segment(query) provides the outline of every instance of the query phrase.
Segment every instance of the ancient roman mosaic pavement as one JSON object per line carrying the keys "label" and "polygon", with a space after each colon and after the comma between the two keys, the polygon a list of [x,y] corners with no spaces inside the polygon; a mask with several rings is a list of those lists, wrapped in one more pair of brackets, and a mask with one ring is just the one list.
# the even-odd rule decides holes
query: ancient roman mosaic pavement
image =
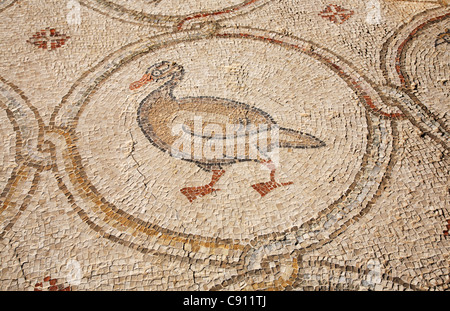
{"label": "ancient roman mosaic pavement", "polygon": [[[450,218],[449,196],[450,8],[448,0],[313,0],[145,0],[1,0],[0,5],[0,160],[0,290],[391,290],[449,290]],[[245,139],[269,136],[266,150]],[[244,134],[228,135],[228,125],[234,125],[235,134],[244,129]]]}

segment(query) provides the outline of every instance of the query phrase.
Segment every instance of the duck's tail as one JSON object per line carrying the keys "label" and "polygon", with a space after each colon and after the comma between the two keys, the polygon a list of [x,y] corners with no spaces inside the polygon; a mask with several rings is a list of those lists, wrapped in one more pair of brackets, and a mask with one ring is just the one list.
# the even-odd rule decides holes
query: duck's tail
{"label": "duck's tail", "polygon": [[279,128],[279,148],[316,148],[325,146],[324,142],[310,134],[305,133],[291,129],[285,128]]}

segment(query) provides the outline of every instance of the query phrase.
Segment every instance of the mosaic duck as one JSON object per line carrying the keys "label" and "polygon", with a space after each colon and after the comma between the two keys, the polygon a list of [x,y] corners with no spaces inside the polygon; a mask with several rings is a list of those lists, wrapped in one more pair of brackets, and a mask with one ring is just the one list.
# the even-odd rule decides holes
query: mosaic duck
{"label": "mosaic duck", "polygon": [[[280,183],[275,180],[275,164],[272,160],[271,155],[275,142],[279,148],[316,148],[325,146],[324,142],[311,135],[291,129],[279,127],[269,114],[255,107],[242,103],[227,99],[212,97],[194,97],[176,98],[173,94],[174,89],[184,77],[185,72],[182,66],[172,62],[163,61],[149,67],[141,79],[130,84],[130,90],[135,90],[151,82],[157,84],[157,88],[146,96],[139,105],[137,121],[143,133],[150,142],[161,150],[174,156],[173,147],[180,139],[180,135],[173,130],[177,125],[186,138],[190,138],[188,151],[183,154],[182,159],[194,163],[202,169],[213,173],[211,183],[201,186],[184,188],[180,190],[187,198],[191,202],[216,190],[214,186],[225,172],[224,166],[243,161],[255,161],[266,165],[270,170],[270,181],[251,185],[262,197],[278,187],[289,185],[293,182]],[[259,129],[259,136],[262,130],[267,138],[265,148],[258,146],[251,149],[251,138],[258,131],[240,131],[244,129]],[[232,153],[212,153],[203,152],[198,154],[199,147],[212,143],[216,146],[225,146],[222,151],[232,145]],[[277,141],[271,135],[277,127]],[[234,126],[233,134],[229,135],[230,125]],[[239,147],[244,150],[243,154],[238,152]],[[256,154],[252,155],[251,151],[256,149]],[[200,127],[195,122],[201,120]],[[207,131],[212,127],[214,131]]]}

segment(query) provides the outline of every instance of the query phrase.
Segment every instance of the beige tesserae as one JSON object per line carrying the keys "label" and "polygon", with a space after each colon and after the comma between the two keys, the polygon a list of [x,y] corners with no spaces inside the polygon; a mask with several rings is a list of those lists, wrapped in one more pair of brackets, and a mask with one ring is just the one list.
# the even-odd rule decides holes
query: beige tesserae
{"label": "beige tesserae", "polygon": [[448,290],[450,263],[449,149],[450,145],[450,8],[448,0],[224,0],[1,0],[0,11],[0,290],[40,291],[121,290],[290,290]]}

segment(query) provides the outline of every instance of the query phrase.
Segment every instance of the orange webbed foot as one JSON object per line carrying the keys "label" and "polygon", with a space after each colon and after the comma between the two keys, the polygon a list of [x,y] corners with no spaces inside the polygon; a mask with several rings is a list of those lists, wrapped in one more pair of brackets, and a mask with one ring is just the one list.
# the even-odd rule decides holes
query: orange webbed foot
{"label": "orange webbed foot", "polygon": [[199,197],[202,197],[215,191],[219,191],[221,189],[215,189],[208,185],[204,185],[206,186],[192,187],[186,187],[180,190],[182,194],[184,194],[190,202],[192,202]]}
{"label": "orange webbed foot", "polygon": [[294,183],[292,182],[280,183],[273,181],[267,181],[269,182],[264,182],[252,185],[253,189],[255,190],[263,197],[273,190],[280,187],[290,185]]}
{"label": "orange webbed foot", "polygon": [[191,203],[196,199],[199,197],[202,197],[215,191],[219,191],[220,189],[213,188],[214,185],[220,178],[225,172],[224,170],[212,170],[213,174],[211,181],[209,184],[203,186],[191,187],[186,187],[180,190],[182,194],[184,194]]}
{"label": "orange webbed foot", "polygon": [[274,163],[270,160],[268,161],[262,161],[261,163],[265,165],[271,170],[270,173],[270,181],[266,182],[264,182],[252,185],[253,189],[254,189],[263,197],[269,193],[271,191],[275,189],[283,186],[287,186],[293,184],[293,182],[291,182],[279,183],[275,181],[275,167]]}

